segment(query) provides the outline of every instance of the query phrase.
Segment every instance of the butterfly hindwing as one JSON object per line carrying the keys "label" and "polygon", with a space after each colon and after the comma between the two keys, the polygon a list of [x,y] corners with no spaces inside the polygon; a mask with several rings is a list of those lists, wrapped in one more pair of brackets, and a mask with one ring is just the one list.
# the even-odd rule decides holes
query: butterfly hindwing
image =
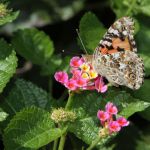
{"label": "butterfly hindwing", "polygon": [[114,85],[124,85],[132,89],[138,89],[141,85],[143,82],[144,73],[143,70],[143,62],[139,56],[135,53],[131,51],[122,51],[124,52],[119,52],[111,54],[105,55],[101,55],[97,60],[93,62],[94,70],[95,68],[96,72],[102,76],[106,77],[108,81]]}

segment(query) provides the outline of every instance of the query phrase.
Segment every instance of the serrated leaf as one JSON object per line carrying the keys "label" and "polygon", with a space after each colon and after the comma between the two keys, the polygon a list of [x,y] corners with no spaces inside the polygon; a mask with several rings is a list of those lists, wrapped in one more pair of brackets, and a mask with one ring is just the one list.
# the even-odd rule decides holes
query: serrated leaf
{"label": "serrated leaf", "polygon": [[16,70],[17,64],[17,59],[16,54],[12,47],[6,43],[3,39],[0,39],[0,93],[1,93],[6,85],[9,81],[11,77],[12,77]]}
{"label": "serrated leaf", "polygon": [[34,150],[39,148],[45,145],[61,136],[64,132],[66,130],[62,130],[58,128],[55,128],[55,126],[51,119],[50,118],[50,114],[42,109],[34,107],[30,107],[30,108],[23,109],[22,111],[16,114],[7,127],[4,132],[4,137],[3,135],[5,150],[29,150]]}
{"label": "serrated leaf", "polygon": [[50,111],[51,108],[55,106],[56,106],[56,102],[53,99],[47,92],[28,81],[26,81],[22,79],[17,79],[12,87],[12,88],[8,94],[8,95],[0,105],[3,110],[9,114],[9,116],[6,121],[5,121],[1,124],[1,128],[7,127],[6,126],[12,117],[18,112],[22,109],[26,107],[32,106],[36,106],[41,108],[46,109]]}
{"label": "serrated leaf", "polygon": [[132,115],[136,112],[139,112],[144,110],[150,106],[150,103],[142,101],[135,101],[137,102],[132,102],[129,104],[127,104],[129,105],[120,112],[122,113],[118,113],[121,115],[127,118]]}
{"label": "serrated leaf", "polygon": [[75,122],[75,127],[74,125],[70,125],[69,128],[70,132],[73,132],[78,138],[82,139],[85,143],[90,144],[91,144],[91,140],[92,141],[98,137],[98,134],[99,130],[98,126],[93,119],[89,117],[89,118],[82,119],[78,120]]}
{"label": "serrated leaf", "polygon": [[98,44],[100,40],[104,34],[105,33],[105,29],[101,23],[95,15],[96,14],[94,14],[90,12],[89,12],[85,14],[82,18],[80,22],[79,28],[80,32],[80,35],[82,39],[85,46],[89,53],[93,53],[94,50]]}
{"label": "serrated leaf", "polygon": [[[145,79],[143,86],[137,91],[133,92],[132,91],[132,95],[136,98],[143,100],[146,102],[150,103],[150,80],[149,79]],[[149,106],[146,110],[140,113],[142,117],[150,121],[150,114],[149,116],[150,112],[150,108]]]}
{"label": "serrated leaf", "polygon": [[17,31],[14,35],[12,42],[17,51],[20,55],[28,60],[32,61],[35,64],[42,66],[46,65],[47,63],[50,59],[52,55],[54,50],[54,46],[52,41],[51,41],[50,37],[48,37],[45,33],[34,28],[30,29],[25,29]]}
{"label": "serrated leaf", "polygon": [[34,84],[28,81],[26,81],[22,79],[17,79],[14,84],[8,95],[5,99],[1,106],[3,109],[5,111],[12,115],[16,114],[16,112],[20,111],[22,108],[31,106],[33,105],[42,108],[46,109],[50,109],[51,106],[52,108],[53,103],[53,99],[50,97],[48,93]]}
{"label": "serrated leaf", "polygon": [[6,112],[5,113],[1,107],[0,109],[0,122],[4,121],[6,119],[8,115]]}
{"label": "serrated leaf", "polygon": [[0,3],[0,25],[1,25],[11,22],[17,18],[19,14],[19,11],[14,12],[14,11],[11,10],[13,9],[9,9],[8,11],[7,6],[7,4]]}

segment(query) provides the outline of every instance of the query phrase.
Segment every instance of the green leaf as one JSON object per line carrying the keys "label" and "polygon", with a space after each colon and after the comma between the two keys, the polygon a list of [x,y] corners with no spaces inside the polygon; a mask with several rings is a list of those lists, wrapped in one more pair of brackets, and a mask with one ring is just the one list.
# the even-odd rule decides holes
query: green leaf
{"label": "green leaf", "polygon": [[94,50],[98,44],[100,40],[104,34],[106,30],[105,29],[98,19],[93,13],[89,12],[85,14],[82,18],[80,22],[79,28],[80,32],[80,35],[82,39],[85,46],[89,53],[93,53]]}
{"label": "green leaf", "polygon": [[98,137],[98,134],[99,130],[98,126],[92,118],[84,118],[86,119],[81,119],[76,121],[74,124],[70,125],[69,129],[70,131],[71,132],[75,134],[78,138],[82,139],[85,143],[90,144],[91,144],[92,141]]}
{"label": "green leaf", "polygon": [[5,113],[1,107],[0,109],[0,122],[4,121],[6,119],[8,115],[6,112]]}
{"label": "green leaf", "polygon": [[9,9],[7,9],[7,4],[0,3],[0,25],[1,25],[11,22],[17,18],[19,14],[19,11],[13,12],[12,9],[7,10]]}
{"label": "green leaf", "polygon": [[6,43],[3,39],[0,39],[0,93],[1,93],[6,85],[9,81],[11,77],[12,77],[16,70],[17,64],[17,59],[16,54],[12,47]]}
{"label": "green leaf", "polygon": [[34,150],[39,148],[45,145],[61,136],[64,132],[66,130],[62,130],[58,128],[55,128],[55,126],[53,122],[50,118],[50,114],[42,109],[34,107],[30,107],[30,108],[23,109],[22,111],[16,114],[7,127],[4,132],[4,137],[3,135],[5,150]]}
{"label": "green leaf", "polygon": [[31,106],[33,105],[41,108],[48,109],[49,111],[50,107],[52,107],[54,103],[52,98],[51,98],[47,92],[28,81],[26,81],[22,79],[17,79],[14,84],[11,90],[10,90],[9,94],[1,105],[2,109],[7,112],[11,115],[17,114],[15,113],[19,111],[22,109],[22,108]]}
{"label": "green leaf", "polygon": [[17,31],[14,35],[12,42],[17,51],[20,55],[28,60],[32,61],[35,64],[42,66],[46,65],[49,60],[50,60],[54,50],[54,46],[52,41],[51,41],[50,37],[48,37],[45,33],[34,28],[30,29],[26,29]]}
{"label": "green leaf", "polygon": [[139,112],[144,110],[150,106],[150,103],[142,101],[135,101],[137,102],[132,102],[129,104],[127,104],[129,105],[120,112],[122,113],[118,113],[121,115],[127,118],[132,115],[136,112]]}
{"label": "green leaf", "polygon": [[71,98],[73,98],[71,106],[71,109],[74,110],[78,117],[79,118],[81,118],[96,117],[98,109],[100,108],[100,103],[103,99],[102,94],[98,94],[98,93],[94,91],[93,92],[85,91],[80,92],[82,93],[76,94]]}
{"label": "green leaf", "polygon": [[21,79],[17,79],[12,88],[8,94],[8,95],[0,105],[3,110],[9,114],[8,119],[7,117],[6,121],[2,122],[1,127],[2,129],[5,128],[8,123],[13,116],[22,109],[26,107],[32,106],[36,106],[50,111],[51,108],[56,106],[56,100],[55,102],[51,96],[50,98],[50,96],[47,92],[33,84],[33,83],[25,81],[26,80]]}
{"label": "green leaf", "polygon": [[[150,103],[150,80],[148,79],[147,78],[144,82],[143,86],[137,91],[133,92],[132,91],[132,95],[136,98],[143,100]],[[149,107],[144,111],[139,114],[144,118],[150,121],[150,114],[149,116],[150,112],[150,107]]]}

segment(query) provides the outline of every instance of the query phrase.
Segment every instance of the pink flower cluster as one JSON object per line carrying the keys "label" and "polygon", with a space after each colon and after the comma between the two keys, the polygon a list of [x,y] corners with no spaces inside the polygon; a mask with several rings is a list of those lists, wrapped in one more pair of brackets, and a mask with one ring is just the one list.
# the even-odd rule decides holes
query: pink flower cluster
{"label": "pink flower cluster", "polygon": [[67,88],[72,91],[80,89],[85,90],[95,90],[95,89],[99,92],[103,93],[107,91],[107,85],[104,84],[103,79],[103,78],[96,73],[93,68],[92,65],[84,61],[84,59],[76,56],[77,57],[73,57],[70,61],[71,73],[72,74],[70,79],[69,76],[66,72],[61,71],[57,72],[56,72],[54,76],[56,80],[57,81],[64,85]]}
{"label": "pink flower cluster", "polygon": [[117,132],[121,130],[121,128],[129,125],[129,121],[127,121],[124,117],[120,117],[116,119],[115,119],[118,112],[118,111],[117,107],[113,104],[114,103],[108,102],[105,107],[105,111],[102,110],[98,110],[97,115],[98,119],[100,120],[102,125],[106,130],[107,133],[107,130],[109,134],[114,133],[112,132]]}

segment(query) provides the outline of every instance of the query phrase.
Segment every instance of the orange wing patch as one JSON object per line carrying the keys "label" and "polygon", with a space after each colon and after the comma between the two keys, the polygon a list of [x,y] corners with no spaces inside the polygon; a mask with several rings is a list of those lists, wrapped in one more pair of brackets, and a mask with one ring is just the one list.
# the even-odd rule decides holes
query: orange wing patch
{"label": "orange wing patch", "polygon": [[127,36],[123,42],[120,38],[113,38],[112,41],[112,45],[114,49],[117,49],[118,47],[125,50],[131,50],[131,47],[128,39]]}

